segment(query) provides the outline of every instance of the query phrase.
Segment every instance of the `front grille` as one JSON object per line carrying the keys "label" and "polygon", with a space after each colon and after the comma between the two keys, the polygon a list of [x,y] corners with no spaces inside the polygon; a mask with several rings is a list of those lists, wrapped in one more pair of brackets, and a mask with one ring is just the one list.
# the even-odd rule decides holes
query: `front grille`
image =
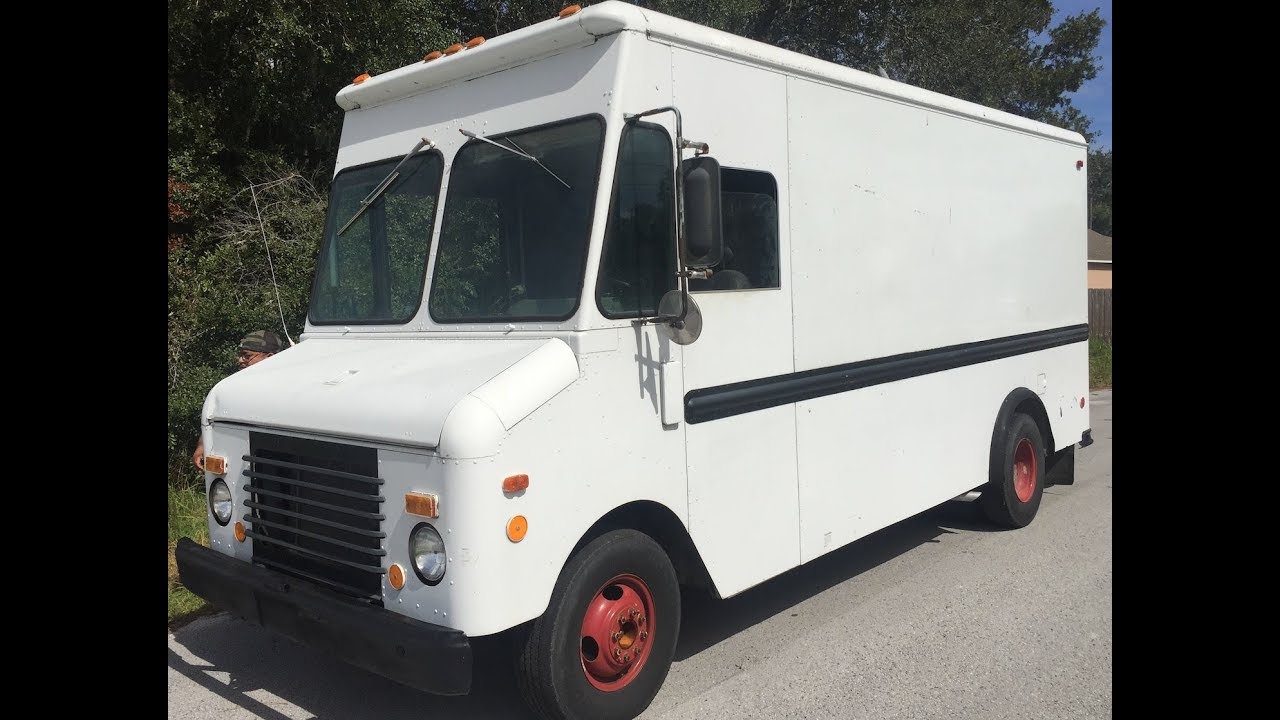
{"label": "front grille", "polygon": [[380,604],[383,548],[381,479],[377,475],[377,450],[371,448],[261,433],[250,433],[250,454],[243,457],[251,466],[244,474],[248,482],[241,488],[248,493],[244,502],[246,535],[254,540],[253,561],[296,577],[322,584],[340,593]]}

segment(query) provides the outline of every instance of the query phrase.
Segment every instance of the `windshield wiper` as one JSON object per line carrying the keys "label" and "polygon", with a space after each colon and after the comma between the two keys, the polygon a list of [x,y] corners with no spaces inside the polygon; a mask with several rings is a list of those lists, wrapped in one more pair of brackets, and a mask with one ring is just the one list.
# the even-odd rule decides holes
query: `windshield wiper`
{"label": "windshield wiper", "polygon": [[398,176],[400,168],[415,154],[425,147],[434,147],[433,143],[425,138],[421,139],[414,147],[397,165],[360,203],[360,207],[353,215],[337,232],[338,236],[342,235],[345,230],[361,216],[366,209],[374,203],[377,199],[394,181]]}
{"label": "windshield wiper", "polygon": [[536,157],[524,151],[512,140],[507,137],[506,141],[514,145],[516,149],[511,148],[489,139],[464,129],[458,130],[467,137],[488,143],[507,151],[534,162],[568,189],[572,189],[570,185],[548,168]]}

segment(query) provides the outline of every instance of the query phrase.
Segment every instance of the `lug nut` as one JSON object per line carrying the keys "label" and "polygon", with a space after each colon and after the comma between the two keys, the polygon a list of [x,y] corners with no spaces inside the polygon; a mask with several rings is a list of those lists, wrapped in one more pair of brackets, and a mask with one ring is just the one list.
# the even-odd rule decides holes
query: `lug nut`
{"label": "lug nut", "polygon": [[615,631],[611,636],[611,642],[617,643],[621,639],[622,635],[622,631]]}
{"label": "lug nut", "polygon": [[639,635],[639,639],[642,641],[647,640],[648,636],[648,632],[646,631],[642,631]]}
{"label": "lug nut", "polygon": [[642,626],[645,622],[645,616],[641,613],[636,619],[636,623]]}
{"label": "lug nut", "polygon": [[620,649],[615,647],[613,651],[613,653],[615,657],[615,659],[621,660],[622,654]]}

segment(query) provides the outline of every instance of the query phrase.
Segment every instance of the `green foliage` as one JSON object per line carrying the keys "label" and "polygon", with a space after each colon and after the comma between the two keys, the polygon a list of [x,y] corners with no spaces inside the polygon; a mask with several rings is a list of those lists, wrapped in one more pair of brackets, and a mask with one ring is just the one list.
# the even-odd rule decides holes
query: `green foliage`
{"label": "green foliage", "polygon": [[183,537],[189,537],[202,544],[208,545],[207,513],[205,507],[205,495],[202,488],[176,488],[170,485],[168,489],[168,621],[172,623],[185,619],[204,610],[207,606],[202,599],[188,591],[181,585],[176,565],[175,552],[177,541]]}
{"label": "green foliage", "polygon": [[[454,37],[442,27],[439,3],[428,0],[379,0],[358,4],[331,1],[265,0],[227,0],[212,3],[193,0],[175,0],[169,4],[170,159],[175,146],[196,153],[205,137],[181,132],[203,124],[217,147],[216,164],[223,173],[235,179],[242,163],[254,152],[271,154],[301,166],[328,165],[337,141],[341,117],[334,104],[334,94],[362,72],[380,73],[414,62],[432,48]],[[174,94],[182,100],[175,116]]]}
{"label": "green foliage", "polygon": [[1095,388],[1104,387],[1108,388],[1112,386],[1112,343],[1104,339],[1091,337],[1089,341],[1090,387]]}
{"label": "green foliage", "polygon": [[1091,152],[1089,156],[1088,173],[1089,227],[1102,235],[1112,236],[1112,151],[1108,150]]}
{"label": "green foliage", "polygon": [[[180,246],[169,253],[168,404],[168,442],[170,482],[194,482],[199,475],[188,460],[198,438],[198,419],[205,395],[222,378],[234,370],[238,340],[254,329],[282,330],[276,295],[277,290],[289,334],[295,339],[304,326],[311,280],[326,200],[314,181],[279,166],[259,168],[260,185],[233,193],[224,207],[222,216],[201,231],[201,243]],[[273,265],[276,283],[271,282]]]}

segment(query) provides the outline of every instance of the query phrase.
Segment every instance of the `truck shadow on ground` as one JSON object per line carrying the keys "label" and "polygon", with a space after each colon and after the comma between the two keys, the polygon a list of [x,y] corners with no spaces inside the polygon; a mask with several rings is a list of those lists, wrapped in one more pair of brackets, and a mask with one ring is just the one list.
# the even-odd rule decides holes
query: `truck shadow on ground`
{"label": "truck shadow on ground", "polygon": [[726,600],[719,600],[706,593],[686,591],[682,605],[682,624],[680,640],[674,660],[682,661],[839,584],[856,577],[923,544],[939,542],[939,537],[960,530],[975,532],[990,532],[1000,530],[983,519],[975,503],[949,502],[921,513],[813,560]]}
{"label": "truck shadow on ground", "polygon": [[[380,720],[475,720],[532,718],[520,700],[510,659],[512,638],[505,634],[472,639],[475,658],[473,689],[468,696],[446,697],[421,693],[221,613],[199,619],[177,630],[169,644],[168,667],[241,711],[226,708],[228,717],[255,717],[269,720],[376,717]],[[717,600],[699,591],[685,593],[681,637],[674,659],[682,661],[789,608],[926,543],[939,542],[941,537],[958,531],[985,532],[996,530],[982,519],[972,503],[948,503],[884,529],[727,600]],[[170,686],[170,718],[183,716],[172,703],[176,690]],[[204,712],[216,712],[206,704]]]}

